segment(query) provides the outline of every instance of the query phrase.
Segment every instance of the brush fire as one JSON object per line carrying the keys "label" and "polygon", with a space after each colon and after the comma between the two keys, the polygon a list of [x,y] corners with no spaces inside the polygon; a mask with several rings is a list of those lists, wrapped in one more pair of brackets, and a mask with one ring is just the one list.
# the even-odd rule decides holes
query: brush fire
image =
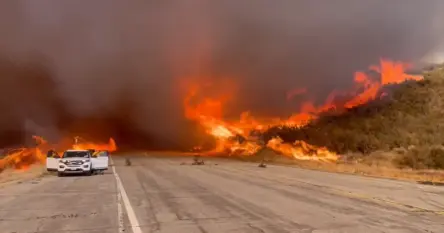
{"label": "brush fire", "polygon": [[[201,143],[195,146],[204,155],[214,155],[219,154],[243,156],[250,156],[255,154],[263,148],[269,148],[277,153],[292,159],[328,162],[335,162],[341,156],[321,145],[311,145],[303,141],[296,141],[292,143],[285,143],[280,137],[272,138],[266,141],[263,136],[264,132],[271,127],[281,126],[302,127],[310,122],[315,120],[322,114],[328,112],[340,113],[349,109],[383,97],[388,95],[384,91],[384,86],[391,84],[398,84],[410,80],[416,81],[421,80],[422,76],[409,75],[404,72],[410,67],[405,63],[382,59],[379,65],[369,67],[369,72],[356,72],[354,76],[354,85],[350,91],[335,90],[327,97],[323,104],[318,105],[313,101],[302,102],[298,112],[286,118],[266,118],[253,116],[250,112],[246,111],[241,114],[238,120],[225,120],[224,115],[227,103],[234,100],[232,93],[223,93],[217,96],[208,97],[203,94],[204,85],[187,85],[187,92],[183,102],[185,118],[198,123],[207,135],[212,137],[215,141],[215,145],[208,149]],[[43,137],[33,136],[36,146],[11,149],[3,157],[0,161],[0,171],[6,168],[13,168],[19,170],[25,170],[31,165],[37,163],[45,163],[45,155],[48,150],[63,151],[67,149],[84,149],[107,150],[112,152],[117,150],[116,142],[111,137],[108,143],[100,144],[84,140],[78,137],[74,137],[74,143],[61,142],[54,145],[50,144]],[[303,86],[289,91],[286,96],[288,101],[297,96],[303,96],[308,94],[309,90]]]}
{"label": "brush fire", "polygon": [[13,149],[8,153],[0,161],[0,172],[7,168],[12,168],[23,171],[28,169],[31,165],[36,164],[44,164],[46,160],[46,152],[52,149],[61,153],[57,154],[63,154],[63,151],[70,149],[79,150],[84,150],[93,149],[98,151],[101,150],[106,150],[110,152],[113,152],[117,150],[116,143],[113,138],[110,138],[108,143],[95,143],[88,141],[84,140],[79,137],[75,137],[73,143],[61,142],[54,145],[51,144],[43,138],[38,136],[33,136],[35,143],[35,147],[25,147],[21,148]]}
{"label": "brush fire", "polygon": [[[254,154],[265,147],[285,156],[300,160],[307,160],[333,162],[339,159],[339,155],[321,146],[311,145],[303,141],[296,141],[292,143],[286,143],[280,138],[273,138],[265,142],[261,134],[271,127],[282,126],[301,127],[318,118],[320,114],[333,111],[339,113],[388,95],[383,90],[384,85],[397,84],[410,80],[417,81],[424,78],[420,76],[410,75],[405,72],[409,65],[401,62],[397,62],[381,58],[379,66],[369,66],[369,72],[356,72],[354,76],[354,86],[351,91],[333,91],[322,105],[316,106],[313,101],[307,101],[301,104],[301,110],[285,119],[275,118],[266,119],[253,117],[249,112],[243,112],[238,121],[226,121],[222,118],[224,105],[227,101],[226,94],[218,98],[203,97],[199,96],[199,88],[195,84],[186,95],[184,103],[185,115],[188,119],[196,121],[204,128],[206,133],[212,136],[216,141],[216,145],[213,149],[206,152],[207,155],[225,153],[232,155],[238,155],[249,156]],[[297,95],[304,95],[309,91],[305,88],[298,88],[288,92],[286,98],[290,99]],[[349,99],[339,104],[337,99]]]}

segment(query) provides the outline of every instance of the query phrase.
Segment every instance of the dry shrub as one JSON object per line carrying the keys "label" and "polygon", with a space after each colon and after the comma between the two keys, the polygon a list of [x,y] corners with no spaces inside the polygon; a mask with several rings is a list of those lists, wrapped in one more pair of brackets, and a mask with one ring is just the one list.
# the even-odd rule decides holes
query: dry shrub
{"label": "dry shrub", "polygon": [[394,160],[396,156],[394,153],[390,152],[378,151],[376,151],[366,156],[361,156],[360,161],[360,163],[370,166],[385,167],[393,167],[393,160]]}
{"label": "dry shrub", "polygon": [[408,167],[415,169],[444,169],[444,147],[440,145],[435,145],[437,146],[411,147],[407,152],[399,154],[395,160],[394,159],[395,164],[402,168]]}

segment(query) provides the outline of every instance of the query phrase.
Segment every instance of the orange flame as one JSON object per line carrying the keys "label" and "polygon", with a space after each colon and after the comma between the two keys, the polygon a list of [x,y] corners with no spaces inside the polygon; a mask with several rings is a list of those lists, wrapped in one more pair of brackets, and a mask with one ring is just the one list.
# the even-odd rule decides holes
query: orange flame
{"label": "orange flame", "polygon": [[366,103],[373,100],[377,99],[378,94],[384,94],[380,92],[382,87],[385,85],[394,84],[398,84],[410,80],[418,81],[423,79],[423,76],[411,75],[405,74],[405,70],[411,66],[401,62],[396,62],[384,59],[380,59],[380,67],[376,66],[370,66],[369,69],[379,74],[381,79],[377,81],[373,81],[370,76],[365,73],[361,72],[355,72],[355,82],[358,88],[364,89],[361,93],[357,93],[355,97],[348,101],[345,105],[346,108],[352,108]]}
{"label": "orange flame", "polygon": [[113,152],[117,150],[117,147],[114,139],[112,138],[110,138],[108,143],[106,144],[101,144],[89,142],[74,143],[72,147],[72,149],[81,150],[93,149],[96,150],[106,150],[110,152]]}
{"label": "orange flame", "polygon": [[[5,154],[4,158],[0,159],[0,172],[7,168],[12,168],[23,171],[28,169],[31,165],[36,164],[45,164],[46,160],[46,154],[42,153],[52,148],[45,139],[39,136],[32,136],[36,143],[35,147],[24,148],[20,148],[16,149],[12,152]],[[63,149],[63,150],[70,149],[78,149],[85,150],[83,149],[107,150],[113,152],[117,150],[117,146],[114,139],[110,138],[108,144],[103,144],[88,142],[75,143],[72,145]],[[55,147],[63,147],[61,144]]]}
{"label": "orange flame", "polygon": [[0,172],[6,168],[11,167],[18,170],[26,170],[31,165],[37,163],[44,163],[46,158],[42,152],[43,149],[47,147],[47,142],[42,138],[37,136],[33,136],[33,138],[36,142],[37,146],[30,148],[20,148],[16,149],[12,152],[9,152],[4,158],[0,159]]}
{"label": "orange flame", "polygon": [[304,160],[327,161],[335,161],[338,159],[338,155],[334,152],[330,152],[327,148],[323,147],[317,147],[309,144],[303,141],[295,141],[294,144],[288,144],[284,143],[282,139],[277,137],[270,140],[267,144],[268,147],[284,155],[300,160]]}
{"label": "orange flame", "polygon": [[[393,84],[398,84],[410,80],[418,81],[424,77],[405,74],[405,70],[410,67],[408,64],[381,59],[379,66],[370,66],[369,69],[380,76],[378,80],[364,72],[356,72],[354,78],[355,87],[353,92],[341,91],[335,90],[328,96],[323,105],[316,107],[313,101],[309,101],[302,103],[299,112],[292,115],[287,120],[281,120],[280,118],[266,119],[259,119],[252,117],[248,111],[241,114],[239,121],[233,122],[223,121],[223,108],[228,98],[204,98],[196,104],[191,104],[191,100],[199,94],[199,88],[195,85],[190,90],[184,101],[185,117],[198,122],[204,127],[207,133],[215,138],[217,142],[215,148],[210,152],[227,152],[231,154],[252,155],[265,146],[282,154],[293,158],[302,160],[335,161],[338,159],[338,155],[324,147],[318,147],[309,144],[303,141],[297,141],[292,144],[285,143],[279,138],[274,138],[268,141],[266,145],[260,139],[252,137],[251,133],[255,131],[263,132],[267,126],[280,126],[285,125],[290,126],[301,127],[313,120],[317,119],[321,113],[331,111],[341,111],[348,108],[352,108],[387,95],[387,93],[381,91],[384,85]],[[299,88],[287,93],[287,100],[292,98],[297,95],[302,95],[308,92],[306,88]],[[353,97],[340,106],[335,103],[335,99],[339,96],[348,96],[351,94]],[[243,137],[243,140],[235,140],[237,136]]]}

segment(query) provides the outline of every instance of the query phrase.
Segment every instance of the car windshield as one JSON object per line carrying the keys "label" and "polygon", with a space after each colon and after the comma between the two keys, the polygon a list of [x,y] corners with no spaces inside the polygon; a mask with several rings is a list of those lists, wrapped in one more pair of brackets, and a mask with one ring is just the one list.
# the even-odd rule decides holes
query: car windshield
{"label": "car windshield", "polygon": [[85,151],[68,151],[70,152],[65,152],[63,156],[63,158],[89,158],[90,156],[89,152]]}

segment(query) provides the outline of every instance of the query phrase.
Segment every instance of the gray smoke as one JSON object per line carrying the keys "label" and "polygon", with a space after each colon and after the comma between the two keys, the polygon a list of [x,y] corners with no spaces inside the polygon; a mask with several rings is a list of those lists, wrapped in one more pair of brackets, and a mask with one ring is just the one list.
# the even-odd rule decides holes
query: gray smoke
{"label": "gray smoke", "polygon": [[[294,88],[306,87],[312,97],[321,100],[333,89],[344,88],[351,84],[353,72],[374,64],[382,57],[415,62],[427,55],[444,39],[444,4],[439,0],[418,1],[414,0],[335,0],[281,0],[277,1],[255,0],[246,1],[172,0],[129,1],[111,0],[39,0],[18,0],[0,2],[0,57],[4,64],[0,71],[4,92],[0,101],[0,108],[9,115],[0,117],[0,126],[6,129],[21,124],[29,134],[48,134],[63,126],[60,119],[69,116],[72,123],[75,119],[102,118],[117,118],[128,122],[118,127],[130,126],[172,144],[180,143],[188,139],[192,128],[183,117],[182,102],[184,91],[180,84],[184,77],[191,77],[195,83],[210,79],[214,83],[222,82],[223,77],[235,77],[237,86],[235,102],[228,106],[227,114],[237,116],[241,111],[251,110],[254,115],[285,115],[297,110],[298,98],[292,104],[285,101],[286,92]],[[47,81],[29,82],[25,80],[29,66],[45,67]],[[216,84],[208,92],[219,92]],[[38,98],[43,91],[48,98]]]}

